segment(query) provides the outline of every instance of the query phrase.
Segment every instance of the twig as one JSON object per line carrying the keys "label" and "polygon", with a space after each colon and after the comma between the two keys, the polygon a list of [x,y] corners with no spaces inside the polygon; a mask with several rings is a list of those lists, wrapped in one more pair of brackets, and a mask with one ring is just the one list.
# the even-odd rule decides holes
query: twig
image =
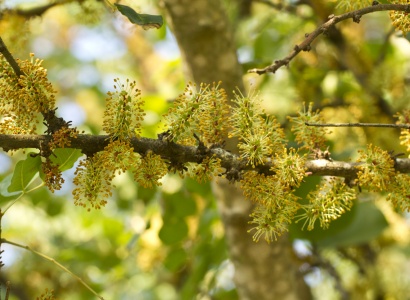
{"label": "twig", "polygon": [[305,122],[306,127],[307,126],[322,127],[378,127],[391,128],[410,129],[410,124],[394,124],[374,123],[311,123]]}
{"label": "twig", "polygon": [[247,72],[251,73],[264,74],[269,72],[274,73],[283,66],[288,66],[291,60],[295,57],[302,51],[310,51],[311,47],[311,43],[320,35],[326,33],[332,27],[338,23],[348,19],[353,19],[354,22],[359,23],[361,18],[363,15],[379,11],[392,11],[390,10],[399,11],[410,12],[410,5],[398,4],[378,4],[376,1],[372,6],[364,8],[354,11],[342,14],[337,16],[331,14],[328,21],[321,25],[315,30],[311,33],[306,33],[305,35],[306,39],[296,46],[295,44],[293,51],[289,55],[282,59],[276,60],[273,64],[262,69],[252,69]]}
{"label": "twig", "polygon": [[12,55],[9,51],[7,47],[1,37],[0,38],[0,53],[2,53],[5,58],[10,65],[13,69],[16,75],[19,77],[25,74],[21,71],[21,70],[16,61]]}
{"label": "twig", "polygon": [[101,296],[88,285],[83,279],[76,275],[64,266],[58,262],[54,259],[44,254],[39,252],[32,249],[28,246],[23,245],[10,241],[6,239],[3,238],[0,240],[2,245],[4,243],[8,244],[13,245],[13,246],[25,249],[55,264],[60,268],[72,276],[76,279],[85,287],[89,290],[97,297],[102,300],[104,300],[105,299]]}

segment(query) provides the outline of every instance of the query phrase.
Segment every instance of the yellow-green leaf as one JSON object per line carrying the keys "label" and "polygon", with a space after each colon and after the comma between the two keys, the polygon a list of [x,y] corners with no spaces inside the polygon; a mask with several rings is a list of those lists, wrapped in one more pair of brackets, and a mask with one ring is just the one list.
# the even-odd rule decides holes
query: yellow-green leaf
{"label": "yellow-green leaf", "polygon": [[40,171],[41,167],[41,157],[38,155],[34,157],[28,154],[26,159],[22,160],[17,163],[12,177],[11,182],[7,190],[11,193],[11,192],[24,191],[30,183],[36,174]]}
{"label": "yellow-green leaf", "polygon": [[50,156],[51,161],[55,164],[59,166],[59,170],[62,171],[68,170],[68,169],[72,168],[74,164],[78,159],[80,157],[83,155],[81,151],[82,150],[77,149],[67,148],[59,148],[54,150],[53,155]]}

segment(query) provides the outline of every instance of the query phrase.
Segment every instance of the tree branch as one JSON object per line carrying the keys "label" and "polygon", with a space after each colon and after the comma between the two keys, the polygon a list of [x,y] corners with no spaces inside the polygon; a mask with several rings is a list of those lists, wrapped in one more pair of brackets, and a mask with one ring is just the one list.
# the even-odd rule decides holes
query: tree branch
{"label": "tree branch", "polygon": [[410,5],[398,4],[379,4],[376,2],[372,6],[361,9],[343,14],[338,16],[332,15],[329,16],[329,20],[320,26],[310,34],[306,33],[305,35],[306,39],[296,46],[295,44],[293,51],[289,55],[282,59],[276,60],[273,64],[262,69],[252,69],[247,72],[251,73],[264,74],[269,72],[274,73],[283,66],[288,66],[291,60],[297,56],[301,51],[310,51],[311,47],[311,43],[319,36],[327,32],[330,28],[334,26],[338,23],[348,19],[353,19],[354,22],[359,23],[361,18],[363,15],[379,11],[392,11],[390,10],[399,11],[410,12]]}
{"label": "tree branch", "polygon": [[410,124],[395,124],[375,123],[313,123],[305,122],[306,127],[307,126],[320,127],[376,127],[391,128],[410,129]]}
{"label": "tree branch", "polygon": [[[274,161],[269,161],[264,164],[253,167],[249,165],[237,155],[234,154],[221,148],[213,148],[204,153],[203,149],[193,146],[181,145],[161,139],[137,138],[131,138],[131,144],[135,152],[143,155],[150,151],[158,155],[176,165],[182,165],[189,162],[199,163],[206,157],[212,155],[221,160],[221,166],[228,171],[234,171],[238,173],[241,171],[256,171],[268,175],[272,175],[275,173],[270,170],[274,164]],[[357,167],[361,163],[337,161],[333,161],[322,159],[307,160],[305,164],[307,174],[319,176],[335,176],[349,178],[355,178],[358,171]],[[21,149],[22,148],[32,148],[41,149],[42,144],[50,142],[52,137],[48,135],[6,135],[2,134],[0,137],[0,146],[4,151]],[[81,134],[76,138],[71,138],[71,148],[80,149],[85,154],[90,156],[97,152],[101,151],[109,144],[109,135],[89,135]],[[410,173],[410,159],[401,159],[395,158],[395,170],[402,173]]]}
{"label": "tree branch", "polygon": [[0,53],[3,54],[4,57],[13,69],[18,78],[19,77],[23,75],[24,75],[16,61],[12,55],[9,51],[7,47],[1,37],[0,38]]}

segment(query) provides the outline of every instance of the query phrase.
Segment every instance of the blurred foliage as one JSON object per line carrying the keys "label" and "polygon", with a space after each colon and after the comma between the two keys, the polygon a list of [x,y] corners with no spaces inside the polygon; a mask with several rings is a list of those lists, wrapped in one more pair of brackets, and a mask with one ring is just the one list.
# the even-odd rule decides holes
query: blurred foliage
{"label": "blurred foliage", "polygon": [[[66,182],[62,190],[52,194],[43,187],[29,193],[21,193],[41,184],[32,168],[40,163],[40,158],[17,152],[10,158],[17,168],[13,176],[10,167],[1,169],[0,204],[3,211],[19,196],[19,200],[2,217],[2,237],[26,245],[55,259],[80,276],[106,299],[238,299],[232,279],[234,269],[227,256],[223,229],[210,183],[200,184],[190,179],[181,179],[176,175],[167,175],[162,181],[162,187],[151,190],[137,185],[128,172],[116,177],[114,194],[105,209],[89,212],[75,206],[71,195],[73,172],[69,167],[80,154],[68,151],[66,155],[67,169],[64,174]],[[100,0],[86,0],[53,6],[41,16],[28,19],[11,13],[2,14],[0,22],[0,35],[16,57],[27,59],[31,51],[43,60],[49,78],[57,90],[58,113],[86,133],[101,134],[105,96],[115,78],[135,80],[145,102],[145,116],[142,136],[154,137],[163,130],[160,119],[185,85],[180,56],[173,36],[167,24],[158,30],[144,31],[133,26],[122,16],[113,14]],[[260,91],[265,112],[275,114],[287,129],[286,116],[292,114],[304,103],[312,102],[315,108],[321,106],[326,122],[394,122],[393,114],[407,108],[410,94],[410,42],[393,29],[387,13],[367,15],[359,25],[349,21],[339,24],[333,32],[316,40],[311,51],[300,54],[287,69],[281,69],[273,76],[244,75],[244,80],[249,89]],[[408,214],[399,214],[385,200],[385,194],[362,193],[350,211],[331,224],[327,230],[301,231],[302,222],[290,226],[291,236],[295,241],[295,256],[307,270],[305,277],[317,299],[338,299],[344,291],[353,299],[407,299],[410,292]],[[344,6],[336,1],[316,1],[319,5],[295,4],[297,1],[271,1],[283,4],[284,9],[278,10],[259,1],[253,2],[250,16],[239,16],[235,0],[226,0],[226,6],[237,25],[237,42],[239,58],[244,70],[265,66],[285,55],[331,13],[341,13]],[[2,245],[4,266],[0,275],[1,284],[10,279],[13,287],[11,299],[34,299],[52,288],[57,299],[90,299],[90,293],[68,274],[63,272],[54,265],[24,250]],[[338,160],[359,158],[357,150],[369,143],[398,153],[406,149],[399,144],[399,132],[392,129],[338,128],[327,136],[332,157]],[[1,1],[1,7],[28,9],[43,5],[46,1]],[[307,204],[306,196],[319,182],[320,178],[309,178],[298,188],[297,195]],[[155,1],[138,1],[137,10],[160,15]],[[337,271],[345,291],[338,290],[330,265]],[[308,241],[301,247],[298,240]],[[122,1],[129,6],[133,1]]]}

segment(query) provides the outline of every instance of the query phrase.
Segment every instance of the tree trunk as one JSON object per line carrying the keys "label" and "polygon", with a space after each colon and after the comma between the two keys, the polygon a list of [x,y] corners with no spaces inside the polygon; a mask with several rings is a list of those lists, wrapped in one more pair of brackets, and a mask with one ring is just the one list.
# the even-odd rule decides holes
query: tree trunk
{"label": "tree trunk", "polygon": [[[243,196],[239,189],[223,180],[214,185],[220,212],[223,221],[230,258],[235,267],[235,274],[234,278],[240,299],[279,299],[283,300],[298,299],[310,299],[310,292],[298,271],[298,267],[292,259],[292,247],[286,235],[276,242],[268,244],[264,241],[254,243],[250,234],[247,234],[249,217],[252,206]],[[222,6],[223,0],[162,0],[168,15],[168,20],[172,27],[180,48],[188,75],[196,83],[209,83],[221,81],[228,94],[232,96],[232,91],[237,88],[244,90],[242,79],[242,71],[237,59],[236,50],[233,33],[226,14]],[[230,141],[227,146],[232,150],[234,141]]]}

